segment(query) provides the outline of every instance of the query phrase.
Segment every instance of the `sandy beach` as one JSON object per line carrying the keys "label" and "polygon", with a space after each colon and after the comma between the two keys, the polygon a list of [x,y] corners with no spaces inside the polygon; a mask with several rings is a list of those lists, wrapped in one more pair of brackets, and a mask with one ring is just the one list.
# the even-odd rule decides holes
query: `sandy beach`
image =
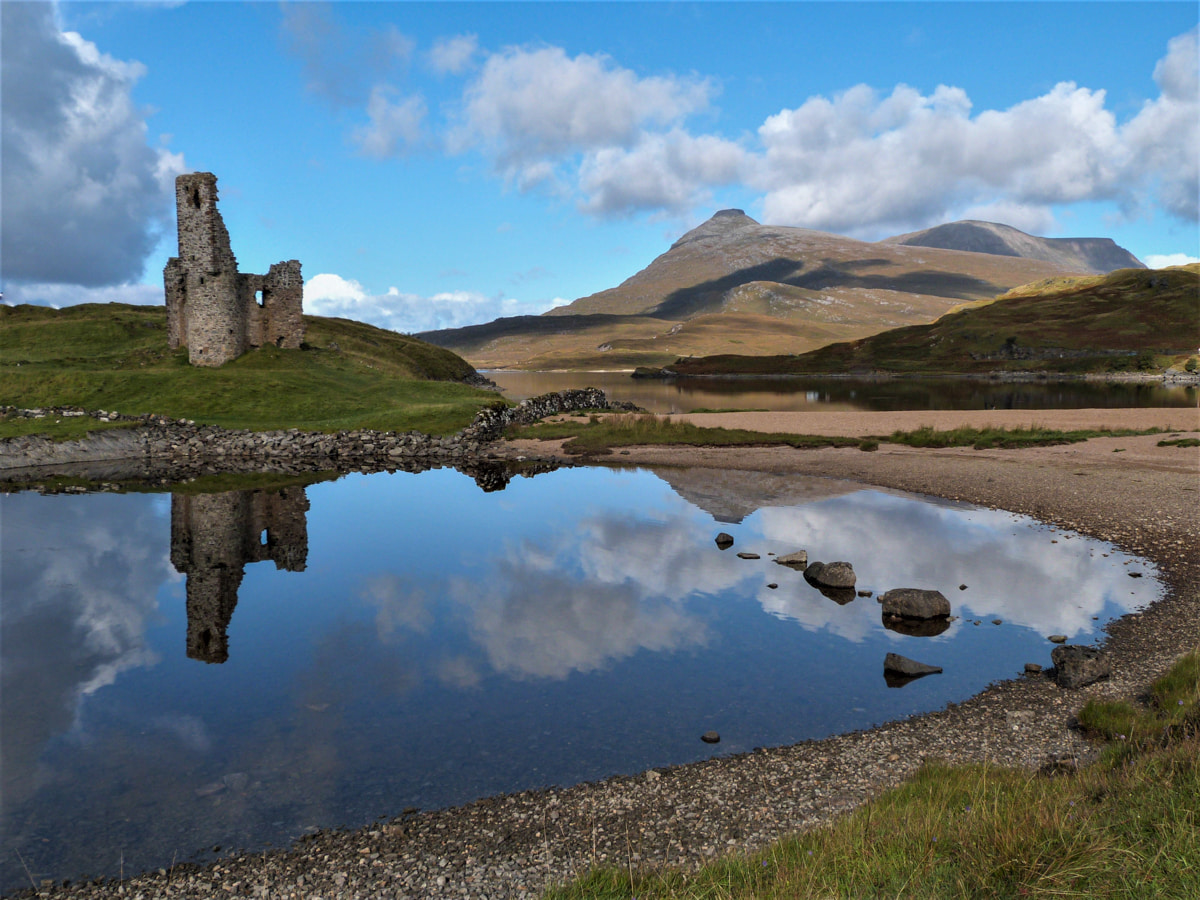
{"label": "sandy beach", "polygon": [[[926,450],[882,444],[878,451],[769,447],[745,449],[633,448],[590,461],[607,465],[730,469],[825,476],[1011,510],[1109,542],[1154,561],[1166,586],[1164,598],[1144,612],[1126,616],[1107,627],[1113,677],[1082,689],[1066,692],[1044,676],[1022,676],[1018,672],[973,698],[941,711],[862,732],[565,788],[494,797],[460,808],[410,815],[353,832],[321,832],[287,850],[250,854],[199,867],[184,866],[140,876],[121,885],[125,895],[148,898],[234,894],[303,898],[432,897],[510,898],[535,896],[547,885],[583,872],[595,865],[694,865],[719,853],[757,848],[786,833],[820,825],[906,777],[930,757],[956,762],[979,761],[1036,769],[1051,759],[1088,760],[1095,751],[1072,726],[1072,715],[1090,696],[1136,697],[1200,636],[1200,449],[1157,446],[1163,435],[1097,438],[1083,443],[1027,450]],[[690,418],[699,424],[859,436],[930,425],[1039,424],[1060,428],[1179,428],[1178,436],[1200,435],[1197,410],[1107,410],[868,413],[707,414]],[[115,883],[45,888],[41,896],[110,897],[118,892]],[[553,456],[557,444],[523,441],[502,447],[504,456]]]}

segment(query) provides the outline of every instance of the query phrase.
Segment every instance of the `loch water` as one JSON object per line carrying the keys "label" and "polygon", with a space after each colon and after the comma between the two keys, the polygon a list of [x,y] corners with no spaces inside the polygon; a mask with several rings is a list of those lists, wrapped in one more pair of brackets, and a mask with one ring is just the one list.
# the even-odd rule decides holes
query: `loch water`
{"label": "loch water", "polygon": [[[362,475],[225,492],[9,493],[0,496],[0,788],[0,891],[38,880],[111,875],[289,842],[318,828],[357,826],[413,808],[434,809],[501,792],[578,782],[864,728],[966,699],[996,679],[1018,676],[1025,662],[1049,663],[1051,632],[1083,644],[1099,639],[1104,622],[1153,601],[1161,590],[1153,566],[1104,544],[1014,514],[823,479],[698,469],[571,468],[514,480],[489,493],[455,470]],[[940,635],[913,637],[885,628],[874,596],[836,603],[771,558],[803,548],[812,560],[852,562],[862,591],[918,586],[943,591],[958,618]],[[943,667],[944,673],[889,688],[882,669],[888,651]],[[736,542],[724,552],[713,541],[722,530]],[[700,741],[709,729],[722,736],[715,746]]]}
{"label": "loch water", "polygon": [[965,378],[854,378],[848,377],[758,378],[634,379],[622,372],[527,372],[512,370],[489,370],[484,373],[510,398],[517,401],[553,391],[590,387],[604,389],[609,400],[631,402],[655,414],[679,414],[701,409],[755,409],[768,411],[978,409],[1044,409],[1197,407],[1200,395],[1195,385],[1164,385],[1160,382],[1092,382],[1081,380],[1015,382]]}

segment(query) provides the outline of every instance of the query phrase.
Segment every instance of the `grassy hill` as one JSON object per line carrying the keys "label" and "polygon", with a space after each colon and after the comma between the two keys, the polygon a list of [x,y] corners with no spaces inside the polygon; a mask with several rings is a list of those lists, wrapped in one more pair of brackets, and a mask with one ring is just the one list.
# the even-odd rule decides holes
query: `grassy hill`
{"label": "grassy hill", "polygon": [[262,430],[293,427],[327,431],[362,428],[450,433],[467,424],[479,408],[497,399],[495,394],[461,383],[475,373],[470,365],[451,352],[416,339],[349,320],[306,316],[306,343],[301,351],[263,347],[215,370],[188,365],[186,349],[168,350],[165,308],[112,303],[79,305],[58,310],[32,306],[0,307],[0,404],[27,407],[66,405],[136,414],[154,413],[227,427]]}
{"label": "grassy hill", "polygon": [[1053,278],[1015,288],[994,299],[962,304],[932,324],[900,328],[859,340],[833,344],[802,355],[761,357],[727,355],[678,360],[669,368],[681,375],[743,374],[892,373],[983,373],[997,370],[1064,373],[1152,371],[1185,361],[1200,345],[1200,263],[1162,270],[1122,269],[1104,276]]}

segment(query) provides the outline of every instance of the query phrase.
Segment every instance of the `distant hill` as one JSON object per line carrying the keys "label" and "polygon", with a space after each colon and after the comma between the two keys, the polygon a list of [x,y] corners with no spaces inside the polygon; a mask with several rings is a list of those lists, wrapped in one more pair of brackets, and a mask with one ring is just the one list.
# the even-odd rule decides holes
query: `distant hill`
{"label": "distant hill", "polygon": [[946,249],[1047,261],[1074,271],[1102,274],[1123,268],[1145,268],[1144,264],[1129,252],[1108,238],[1046,238],[1033,236],[1007,225],[982,221],[966,220],[941,225],[928,229],[888,238],[885,243]]}
{"label": "distant hill", "polygon": [[228,427],[262,429],[295,427],[327,431],[362,427],[446,433],[467,425],[479,408],[495,401],[496,395],[471,386],[479,378],[472,366],[452,352],[394,332],[345,319],[305,316],[307,339],[301,350],[283,350],[268,345],[215,369],[189,366],[186,349],[168,349],[165,308],[112,303],[71,306],[59,310],[38,306],[0,306],[0,396],[5,404],[26,407],[68,405],[133,414],[154,413]]}
{"label": "distant hill", "polygon": [[762,225],[739,209],[721,210],[674,242],[666,252],[616,287],[580,299],[539,316],[502,319],[478,326],[423,333],[419,337],[457,352],[479,367],[628,369],[641,365],[662,365],[679,356],[734,352],[750,354],[795,353],[901,326],[930,322],[961,302],[987,298],[1029,281],[1090,271],[1080,266],[1024,257],[912,246],[892,242],[870,243],[808,229]]}
{"label": "distant hill", "polygon": [[1050,279],[1019,287],[993,300],[966,304],[931,324],[900,328],[855,341],[836,343],[805,354],[790,356],[719,356],[678,360],[669,369],[682,377],[723,374],[911,373],[982,373],[992,371],[1106,372],[1153,369],[1177,362],[1200,347],[1200,263],[1160,270],[1121,269],[1107,275]]}

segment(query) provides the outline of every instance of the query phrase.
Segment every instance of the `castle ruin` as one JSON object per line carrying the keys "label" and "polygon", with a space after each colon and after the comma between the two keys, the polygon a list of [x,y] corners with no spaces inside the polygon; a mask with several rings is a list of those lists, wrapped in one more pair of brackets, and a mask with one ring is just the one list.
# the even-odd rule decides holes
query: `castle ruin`
{"label": "castle ruin", "polygon": [[217,207],[216,175],[205,172],[177,176],[176,181],[179,256],[171,258],[163,269],[170,349],[188,347],[190,364],[215,368],[243,354],[248,349],[270,344],[283,348],[298,349],[304,338],[305,328],[302,315],[303,285],[300,262],[294,259],[274,264],[266,275],[239,274],[227,230]]}

